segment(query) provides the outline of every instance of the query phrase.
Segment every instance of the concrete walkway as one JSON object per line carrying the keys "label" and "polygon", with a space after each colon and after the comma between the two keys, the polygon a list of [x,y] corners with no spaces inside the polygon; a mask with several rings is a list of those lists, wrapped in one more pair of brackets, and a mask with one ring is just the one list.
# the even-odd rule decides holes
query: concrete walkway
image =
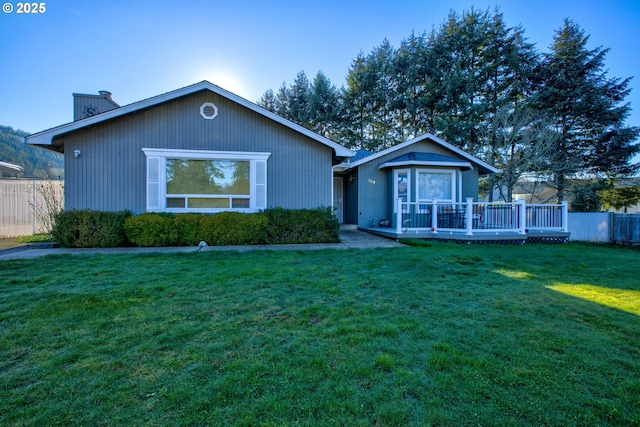
{"label": "concrete walkway", "polygon": [[243,252],[255,250],[266,250],[270,251],[285,250],[317,250],[332,249],[336,250],[382,248],[401,247],[405,245],[395,241],[358,230],[351,226],[342,226],[339,233],[341,243],[317,244],[300,244],[231,246],[183,247],[133,248],[129,247],[115,248],[54,248],[41,245],[23,245],[12,247],[0,249],[0,260],[28,259],[51,255],[70,254],[74,255],[89,254],[126,254],[149,253],[179,253],[218,251],[232,251]]}

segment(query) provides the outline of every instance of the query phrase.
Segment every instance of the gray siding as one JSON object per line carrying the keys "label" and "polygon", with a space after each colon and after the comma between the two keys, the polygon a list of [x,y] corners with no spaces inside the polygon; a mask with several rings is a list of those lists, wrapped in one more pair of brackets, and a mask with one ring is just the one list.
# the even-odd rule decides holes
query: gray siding
{"label": "gray siding", "polygon": [[[398,150],[358,166],[358,227],[370,227],[374,219],[377,223],[382,218],[392,220],[393,214],[393,169],[388,169],[381,170],[377,167],[389,160],[411,152],[418,152],[433,153],[458,158],[457,154],[443,147],[428,140],[424,140]],[[478,170],[474,170],[462,172],[461,176],[462,186],[462,201],[471,196],[477,201],[478,193]],[[412,192],[415,192],[416,186],[414,181],[411,182]],[[412,181],[416,178],[412,175]]]}
{"label": "gray siding", "polygon": [[86,118],[85,113],[85,108],[89,107],[93,107],[93,111],[97,114],[109,111],[118,107],[110,100],[101,95],[73,94],[74,100],[74,121]]}
{"label": "gray siding", "polygon": [[464,202],[466,199],[470,197],[474,199],[474,201],[478,201],[478,184],[479,176],[478,169],[474,168],[473,170],[465,171],[461,173],[462,187],[462,198],[460,201]]}
{"label": "gray siding", "polygon": [[[310,208],[332,205],[332,149],[252,111],[209,91],[204,91],[101,123],[90,128],[84,128],[64,137],[66,176],[66,209],[129,210],[138,213],[146,211],[146,158],[141,148],[263,152],[269,152],[267,186],[267,202],[269,207]],[[212,120],[205,120],[200,114],[200,106],[205,102],[213,102],[218,108],[218,116]],[[79,158],[74,158],[73,153],[77,148],[83,152]]]}
{"label": "gray siding", "polygon": [[[358,167],[358,227],[370,227],[373,220],[379,221],[382,218],[387,216],[387,210],[389,186],[389,181],[387,177],[388,170],[379,170],[377,166],[387,160],[383,157],[363,164]],[[399,155],[395,153],[388,158],[393,158]]]}

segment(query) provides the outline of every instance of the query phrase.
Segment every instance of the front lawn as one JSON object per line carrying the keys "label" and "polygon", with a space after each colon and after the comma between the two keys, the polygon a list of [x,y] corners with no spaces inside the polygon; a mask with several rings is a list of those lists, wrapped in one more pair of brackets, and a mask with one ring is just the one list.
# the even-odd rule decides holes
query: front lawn
{"label": "front lawn", "polygon": [[30,260],[0,261],[0,425],[314,425],[514,425],[621,425],[640,425],[640,250],[575,244],[510,246],[431,243],[425,246],[390,249],[305,252],[208,252],[162,255],[60,256]]}

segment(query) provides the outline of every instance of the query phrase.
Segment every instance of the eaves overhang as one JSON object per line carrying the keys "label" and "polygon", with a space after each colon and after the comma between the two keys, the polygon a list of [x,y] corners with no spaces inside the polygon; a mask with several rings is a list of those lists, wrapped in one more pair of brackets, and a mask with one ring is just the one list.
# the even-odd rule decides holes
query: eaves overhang
{"label": "eaves overhang", "polygon": [[406,167],[415,166],[436,167],[457,168],[463,170],[473,170],[473,166],[468,162],[448,162],[426,161],[411,161],[391,162],[386,162],[378,166],[379,169],[389,168]]}
{"label": "eaves overhang", "polygon": [[349,163],[349,168],[354,168],[366,163],[370,162],[403,149],[424,140],[429,140],[458,155],[474,167],[478,169],[480,175],[486,175],[500,172],[498,169],[472,155],[432,134],[427,133],[376,153],[370,155],[353,162]]}
{"label": "eaves overhang", "polygon": [[23,139],[25,143],[39,146],[60,152],[64,152],[64,135],[116,118],[204,90],[208,90],[245,107],[250,110],[255,112],[333,149],[335,159],[342,160],[352,157],[355,153],[341,145],[277,115],[243,98],[207,81],[203,81],[192,85],[143,100],[83,119],[30,135]]}

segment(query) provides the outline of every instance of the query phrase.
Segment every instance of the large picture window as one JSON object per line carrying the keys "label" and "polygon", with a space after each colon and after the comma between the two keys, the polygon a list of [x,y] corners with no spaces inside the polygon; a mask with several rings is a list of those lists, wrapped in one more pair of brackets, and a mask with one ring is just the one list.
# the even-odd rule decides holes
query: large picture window
{"label": "large picture window", "polygon": [[147,210],[152,211],[183,212],[187,211],[202,212],[214,212],[226,210],[253,211],[266,208],[266,162],[270,153],[225,152],[184,150],[171,150],[143,149],[147,157]]}
{"label": "large picture window", "polygon": [[455,181],[455,171],[443,171],[417,170],[417,197],[419,202],[436,200],[443,201],[448,201],[455,202],[455,190],[456,186]]}

